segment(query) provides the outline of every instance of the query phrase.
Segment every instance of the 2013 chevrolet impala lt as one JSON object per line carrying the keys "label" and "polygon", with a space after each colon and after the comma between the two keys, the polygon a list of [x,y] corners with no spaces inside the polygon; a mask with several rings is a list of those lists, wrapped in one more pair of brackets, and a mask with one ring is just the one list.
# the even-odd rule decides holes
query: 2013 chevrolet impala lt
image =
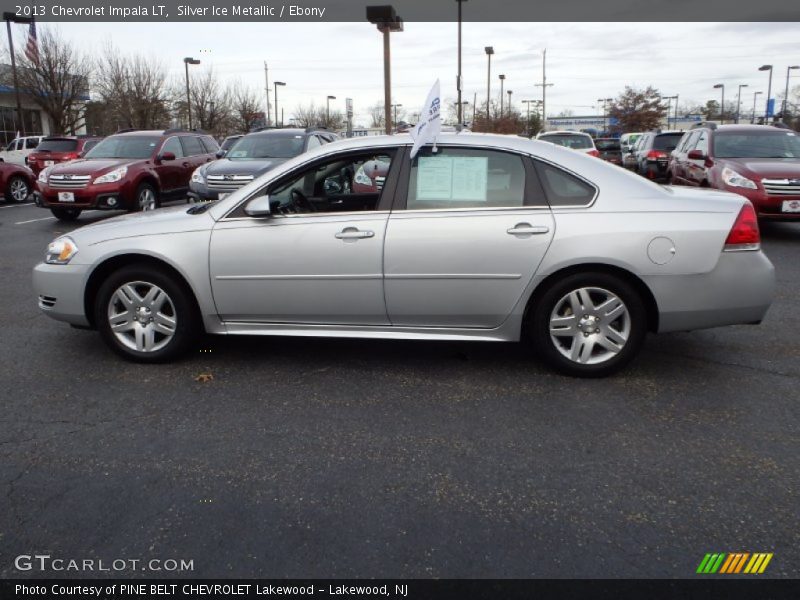
{"label": "2013 chevrolet impala lt", "polygon": [[640,350],[647,331],[665,332],[761,322],[774,296],[774,268],[761,250],[756,214],[747,198],[721,191],[662,187],[595,158],[551,144],[509,136],[442,133],[435,148],[428,145],[410,160],[411,139],[402,135],[337,141],[288,161],[219,201],[115,218],[77,230],[50,243],[44,261],[33,270],[40,309],[52,317],[78,326],[97,328],[109,346],[124,357],[143,362],[167,361],[188,350],[199,333],[496,341],[529,340],[548,364],[569,375],[603,376],[622,368]]}

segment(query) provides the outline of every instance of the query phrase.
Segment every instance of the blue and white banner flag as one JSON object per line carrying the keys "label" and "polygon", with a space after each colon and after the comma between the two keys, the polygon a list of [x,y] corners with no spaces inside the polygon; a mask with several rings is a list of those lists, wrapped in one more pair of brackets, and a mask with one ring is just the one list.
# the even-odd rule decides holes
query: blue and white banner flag
{"label": "blue and white banner flag", "polygon": [[440,110],[441,106],[440,93],[440,84],[438,78],[428,95],[420,117],[419,121],[410,133],[414,142],[411,150],[410,157],[412,160],[423,145],[432,142],[434,146],[441,129],[441,121]]}

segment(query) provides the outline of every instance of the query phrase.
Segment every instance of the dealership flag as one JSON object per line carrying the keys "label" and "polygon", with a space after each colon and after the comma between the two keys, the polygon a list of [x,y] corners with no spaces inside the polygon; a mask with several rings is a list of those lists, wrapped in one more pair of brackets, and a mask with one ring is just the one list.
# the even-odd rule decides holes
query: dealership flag
{"label": "dealership flag", "polygon": [[31,62],[37,65],[39,64],[39,56],[37,36],[35,22],[32,20],[29,27],[27,43],[25,49],[25,55]]}
{"label": "dealership flag", "polygon": [[440,105],[440,84],[438,78],[428,95],[418,123],[411,131],[411,135],[414,142],[411,151],[410,157],[412,161],[422,145],[431,142],[435,144],[436,139],[441,130]]}

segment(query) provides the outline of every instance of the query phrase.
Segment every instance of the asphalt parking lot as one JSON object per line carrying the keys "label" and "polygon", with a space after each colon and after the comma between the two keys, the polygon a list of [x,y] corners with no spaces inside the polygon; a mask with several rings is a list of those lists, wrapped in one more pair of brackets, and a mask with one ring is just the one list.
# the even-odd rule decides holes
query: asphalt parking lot
{"label": "asphalt parking lot", "polygon": [[[191,358],[172,365],[144,366],[123,362],[107,350],[96,333],[75,330],[39,314],[29,272],[53,237],[72,229],[31,205],[0,205],[0,407],[0,498],[0,573],[3,577],[54,576],[60,573],[16,571],[13,558],[21,554],[50,554],[64,559],[193,559],[192,573],[122,571],[116,575],[228,577],[691,577],[706,552],[774,552],[766,576],[800,577],[800,322],[796,304],[800,291],[800,224],[765,224],[764,249],[777,267],[778,297],[763,324],[649,337],[642,356],[624,374],[607,380],[580,381],[545,371],[521,345],[273,338],[206,340]],[[80,225],[108,216],[90,211],[79,220]]]}

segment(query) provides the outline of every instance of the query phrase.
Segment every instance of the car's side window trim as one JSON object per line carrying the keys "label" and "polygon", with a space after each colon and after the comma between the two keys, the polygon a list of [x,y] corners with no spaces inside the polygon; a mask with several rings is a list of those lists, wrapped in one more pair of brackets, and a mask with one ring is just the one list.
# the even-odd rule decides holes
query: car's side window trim
{"label": "car's side window trim", "polygon": [[523,193],[523,204],[519,206],[497,207],[465,207],[408,209],[407,207],[412,161],[403,156],[402,167],[395,197],[391,210],[395,212],[414,213],[453,212],[478,211],[482,212],[511,211],[534,208],[549,209],[549,204],[539,177],[530,160],[530,155],[508,149],[492,148],[482,148],[478,146],[447,145],[439,147],[443,149],[472,149],[511,154],[521,158],[525,172],[525,181]]}
{"label": "car's side window trim", "polygon": [[294,215],[279,215],[283,217],[299,218],[306,217],[373,214],[388,212],[396,193],[399,165],[404,162],[405,151],[403,146],[388,146],[384,147],[368,148],[348,150],[342,153],[330,154],[310,160],[285,173],[281,177],[266,184],[247,196],[223,216],[222,220],[243,219],[252,219],[244,214],[244,206],[252,199],[263,194],[266,189],[283,183],[297,176],[302,172],[332,160],[345,159],[350,156],[354,157],[382,153],[393,154],[389,172],[382,188],[379,202],[374,211],[323,212],[301,213]]}

